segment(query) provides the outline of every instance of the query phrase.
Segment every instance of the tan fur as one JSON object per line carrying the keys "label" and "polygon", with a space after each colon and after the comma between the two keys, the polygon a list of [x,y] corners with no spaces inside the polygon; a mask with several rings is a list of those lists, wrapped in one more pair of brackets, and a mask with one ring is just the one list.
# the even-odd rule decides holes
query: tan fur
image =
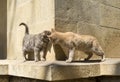
{"label": "tan fur", "polygon": [[52,29],[52,33],[49,37],[51,40],[53,44],[59,44],[64,46],[68,48],[69,50],[69,56],[68,60],[65,61],[67,62],[71,62],[73,59],[74,54],[75,50],[79,50],[84,52],[88,54],[88,57],[84,60],[88,60],[92,57],[93,53],[94,53],[99,56],[101,56],[102,60],[102,62],[105,58],[104,56],[104,52],[99,44],[99,43],[95,37],[88,35],[79,35],[75,33],[71,32],[65,32],[65,33],[54,31],[56,30]]}

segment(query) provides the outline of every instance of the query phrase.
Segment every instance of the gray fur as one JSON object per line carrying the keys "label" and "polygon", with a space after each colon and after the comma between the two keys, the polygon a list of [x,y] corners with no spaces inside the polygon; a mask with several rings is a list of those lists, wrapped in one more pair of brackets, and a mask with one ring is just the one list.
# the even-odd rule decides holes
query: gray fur
{"label": "gray fur", "polygon": [[24,25],[26,29],[24,38],[23,39],[22,49],[24,58],[25,58],[25,62],[27,60],[26,55],[30,53],[34,53],[34,56],[35,62],[39,61],[39,55],[40,53],[40,57],[41,61],[45,61],[47,52],[47,50],[49,42],[49,38],[46,36],[51,34],[51,32],[49,31],[43,31],[42,33],[31,35],[33,34],[29,34],[29,30],[27,25],[25,23],[21,23],[19,26],[23,25],[23,27]]}

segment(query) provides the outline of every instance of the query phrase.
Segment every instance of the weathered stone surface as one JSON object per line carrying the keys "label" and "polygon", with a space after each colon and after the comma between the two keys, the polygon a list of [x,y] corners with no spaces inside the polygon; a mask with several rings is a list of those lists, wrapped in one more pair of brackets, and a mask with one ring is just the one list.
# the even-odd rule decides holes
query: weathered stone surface
{"label": "weathered stone surface", "polygon": [[[94,78],[94,77],[103,76],[110,76],[114,75],[115,76],[119,76],[120,74],[120,70],[119,72],[120,66],[120,61],[119,57],[118,59],[111,58],[113,59],[106,59],[106,61],[105,62],[93,61],[83,62],[83,61],[68,63],[64,62],[66,61],[61,61],[47,62],[49,61],[43,62],[38,62],[36,63],[32,61],[25,62],[12,60],[0,60],[1,64],[0,65],[0,69],[5,70],[3,71],[7,74],[2,74],[4,73],[0,71],[0,75],[7,75],[21,77],[29,78],[34,79],[44,80],[53,81],[63,80],[74,79],[87,78],[88,82],[89,82],[89,77],[93,77]],[[9,67],[5,69],[3,65],[7,65]],[[5,72],[6,70],[7,72],[7,73]],[[93,82],[94,82],[94,80],[93,78]],[[84,79],[83,82],[85,81]]]}
{"label": "weathered stone surface", "polygon": [[90,24],[82,22],[79,22],[78,25],[77,30],[78,28],[78,33],[81,34],[85,34],[95,36],[98,40],[102,47],[105,52],[106,57],[109,57],[107,58],[112,57],[120,57],[119,51],[120,47],[120,43],[119,45],[120,39],[120,30],[119,30],[112,28],[102,27],[94,24]]}
{"label": "weathered stone surface", "polygon": [[118,58],[117,60],[117,57],[114,61],[114,59],[110,59],[109,61],[104,62],[100,64],[101,70],[101,75],[114,75],[112,76],[116,75],[119,75],[120,71],[119,72],[120,66],[120,61],[119,63],[120,59]]}
{"label": "weathered stone surface", "polygon": [[[79,78],[88,77],[92,77],[99,76],[100,72],[100,69],[99,64],[91,64],[93,65],[85,64],[86,65],[79,63],[68,64],[64,62],[43,62],[45,63],[40,62],[36,63],[32,62],[27,62],[25,63],[19,62],[17,63],[13,63],[9,65],[9,75],[17,76],[22,77],[37,79],[46,80],[52,81],[57,80],[75,79]],[[93,67],[94,67],[94,69],[90,69]],[[74,74],[76,75],[73,76],[73,74]],[[69,67],[69,71],[68,69]],[[72,76],[71,74],[72,73]]]}
{"label": "weathered stone surface", "polygon": [[95,0],[98,1],[105,5],[117,8],[120,8],[120,0]]}
{"label": "weathered stone surface", "polygon": [[119,44],[120,40],[120,30],[113,29],[103,28],[104,32],[101,33],[106,33],[105,37],[104,35],[105,40],[104,38],[105,48],[105,52],[107,57],[114,57],[119,58],[120,56],[119,50],[120,48],[120,42]]}
{"label": "weathered stone surface", "polygon": [[[65,23],[67,23],[71,21],[72,23],[75,22],[82,21],[95,24],[98,23],[99,23],[99,3],[96,2],[91,0],[55,0],[55,20],[68,21]],[[58,24],[60,23],[55,23]]]}
{"label": "weathered stone surface", "polygon": [[8,75],[8,65],[6,64],[0,64],[0,75]]}
{"label": "weathered stone surface", "polygon": [[104,5],[101,4],[100,9],[100,25],[113,28],[118,28],[119,31],[120,29],[120,22],[119,24],[120,18],[120,9],[108,6]]}
{"label": "weathered stone surface", "polygon": [[77,31],[77,27],[76,29],[77,22],[75,21],[69,21],[56,19],[55,23],[56,21],[56,26],[57,28],[55,29],[63,32],[69,31],[67,32],[71,31],[76,33]]}
{"label": "weathered stone surface", "polygon": [[[87,77],[85,78],[92,77],[99,76],[100,72],[100,68],[99,65],[96,64],[92,65],[87,65],[89,64],[85,65],[79,65],[81,66],[77,65],[72,65],[68,64],[67,66],[65,65],[54,64],[52,67],[52,73],[53,75],[52,76],[53,80],[62,79],[72,79],[83,78]],[[93,68],[95,69],[92,69]]]}
{"label": "weathered stone surface", "polygon": [[97,5],[100,5],[96,2],[95,2],[88,0],[55,0],[55,27],[57,30],[65,32],[66,31],[71,31],[76,33],[79,30],[77,29],[79,21],[83,21],[84,22],[96,24],[99,23],[99,17],[98,19],[99,15],[98,17],[99,11],[99,6]]}
{"label": "weathered stone surface", "polygon": [[0,74],[0,82],[9,82],[9,77],[7,76],[1,76]]}
{"label": "weathered stone surface", "polygon": [[36,62],[32,62],[20,63],[20,61],[18,65],[18,63],[11,64],[9,67],[9,74],[12,75],[22,77],[32,78],[36,79],[47,80],[51,80],[51,70],[49,66],[50,64],[52,64],[47,62],[43,64],[42,62],[34,63]]}

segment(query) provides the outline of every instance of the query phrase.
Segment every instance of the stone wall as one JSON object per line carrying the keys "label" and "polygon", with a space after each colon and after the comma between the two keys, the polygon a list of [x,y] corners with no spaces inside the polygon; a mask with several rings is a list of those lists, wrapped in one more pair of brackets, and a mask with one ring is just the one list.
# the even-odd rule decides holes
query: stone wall
{"label": "stone wall", "polygon": [[[119,50],[120,48],[120,12],[120,0],[55,0],[55,26],[56,30],[64,32],[69,31],[71,31],[75,33],[82,34],[86,34],[95,36],[99,41],[102,47],[105,52],[106,57],[109,58],[119,58],[120,56]],[[78,55],[82,52],[77,52],[76,50],[76,60],[78,60],[83,57],[86,57],[82,55]],[[56,54],[58,55],[62,54],[60,53],[62,52],[57,50],[60,54]],[[58,57],[59,60],[60,58],[60,56],[56,56]]]}

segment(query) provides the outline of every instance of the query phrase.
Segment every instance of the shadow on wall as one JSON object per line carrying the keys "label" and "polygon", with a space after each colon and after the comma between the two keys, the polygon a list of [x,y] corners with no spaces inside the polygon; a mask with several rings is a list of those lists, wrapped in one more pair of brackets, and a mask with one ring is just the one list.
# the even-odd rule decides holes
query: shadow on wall
{"label": "shadow on wall", "polygon": [[0,59],[6,59],[7,57],[7,0],[0,0],[0,20],[1,18],[0,23]]}
{"label": "shadow on wall", "polygon": [[64,51],[63,50],[60,45],[56,45],[54,46],[55,54],[55,58],[58,60],[66,60],[67,58]]}
{"label": "shadow on wall", "polygon": [[120,62],[116,64],[115,71],[114,73],[117,75],[120,75]]}

